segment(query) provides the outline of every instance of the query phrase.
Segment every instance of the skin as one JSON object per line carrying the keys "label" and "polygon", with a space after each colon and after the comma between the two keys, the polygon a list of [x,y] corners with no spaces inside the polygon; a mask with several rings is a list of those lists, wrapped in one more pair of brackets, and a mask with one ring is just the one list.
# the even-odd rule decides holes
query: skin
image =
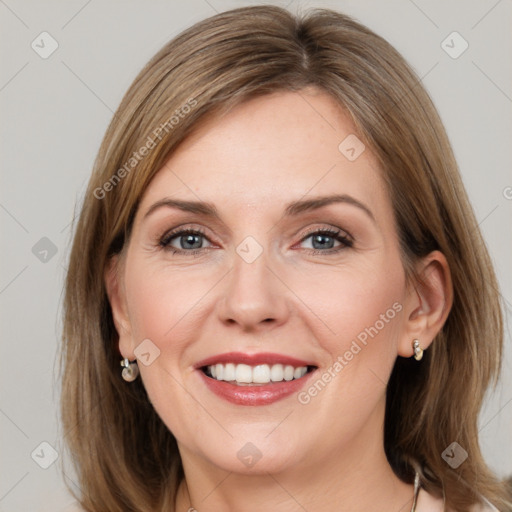
{"label": "skin", "polygon": [[[451,283],[445,258],[437,251],[416,264],[418,272],[428,276],[421,288],[407,281],[402,264],[391,202],[375,159],[368,148],[352,163],[337,148],[355,129],[347,115],[331,97],[313,88],[299,92],[276,93],[246,102],[223,117],[201,124],[158,172],[142,198],[127,248],[110,266],[106,280],[123,358],[135,359],[134,349],[147,338],[161,351],[150,366],[139,364],[142,379],[155,409],[177,439],[186,477],[178,492],[177,510],[220,511],[305,510],[409,512],[414,489],[397,478],[384,455],[383,434],[386,384],[397,356],[412,357],[412,340],[418,338],[425,351],[446,319],[451,303]],[[373,325],[397,302],[402,308],[308,404],[301,404],[295,395],[266,406],[237,406],[218,397],[207,389],[193,365],[204,358],[229,351],[281,353],[316,362],[318,379],[366,328]],[[367,206],[372,215],[349,203],[336,203],[292,217],[284,217],[284,207],[288,202],[335,193],[348,195]],[[164,206],[145,216],[150,207],[165,198],[212,202],[220,216],[218,220]],[[195,239],[202,251],[193,255],[185,239],[175,236],[170,245],[189,253],[175,254],[158,244],[162,237],[174,228],[201,228],[206,236]],[[318,231],[337,228],[351,236],[351,248],[332,238],[319,248],[308,231]],[[255,239],[264,251],[253,263],[246,263],[235,250],[248,235]],[[261,458],[253,467],[245,467],[236,454],[249,441],[261,452]]]}

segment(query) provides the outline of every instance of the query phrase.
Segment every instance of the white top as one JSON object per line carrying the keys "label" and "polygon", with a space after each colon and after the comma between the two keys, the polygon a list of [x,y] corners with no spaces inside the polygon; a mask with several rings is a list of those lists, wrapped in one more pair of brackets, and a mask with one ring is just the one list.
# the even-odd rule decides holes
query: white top
{"label": "white top", "polygon": [[[445,512],[444,507],[444,501],[434,497],[421,488],[420,489],[417,501],[416,512]],[[471,508],[471,512],[500,512],[499,510],[486,500],[484,500],[488,505],[475,505]],[[83,509],[75,502],[66,508],[64,512],[83,512]]]}
{"label": "white top", "polygon": [[[417,504],[416,508],[416,512],[444,512],[444,500],[440,498],[436,498],[428,493],[424,489],[420,489],[418,496]],[[501,512],[484,498],[482,498],[486,505],[474,505],[470,508],[472,512]]]}

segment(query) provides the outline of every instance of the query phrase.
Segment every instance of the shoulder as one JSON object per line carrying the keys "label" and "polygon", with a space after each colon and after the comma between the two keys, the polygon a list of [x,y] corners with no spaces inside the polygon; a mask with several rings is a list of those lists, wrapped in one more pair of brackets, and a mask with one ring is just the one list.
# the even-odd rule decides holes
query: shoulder
{"label": "shoulder", "polygon": [[[418,496],[416,511],[419,512],[445,512],[443,499],[434,497],[423,489],[420,489]],[[484,498],[483,500],[485,504],[476,504],[471,507],[471,512],[499,512],[499,510],[486,500]],[[446,512],[456,512],[451,510],[450,510]]]}
{"label": "shoulder", "polygon": [[475,505],[471,508],[471,512],[498,512],[500,511],[489,502],[485,499],[483,499],[484,503],[480,505]]}

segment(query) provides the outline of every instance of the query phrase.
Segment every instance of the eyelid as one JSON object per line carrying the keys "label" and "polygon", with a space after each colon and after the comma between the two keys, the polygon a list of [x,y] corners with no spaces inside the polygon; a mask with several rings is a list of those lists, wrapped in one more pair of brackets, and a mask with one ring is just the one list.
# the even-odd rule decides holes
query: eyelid
{"label": "eyelid", "polygon": [[334,234],[341,235],[349,240],[354,241],[354,237],[347,231],[341,228],[335,227],[334,226],[322,227],[317,226],[312,228],[308,228],[302,235],[301,242],[305,238],[312,234],[319,232],[326,232]]}

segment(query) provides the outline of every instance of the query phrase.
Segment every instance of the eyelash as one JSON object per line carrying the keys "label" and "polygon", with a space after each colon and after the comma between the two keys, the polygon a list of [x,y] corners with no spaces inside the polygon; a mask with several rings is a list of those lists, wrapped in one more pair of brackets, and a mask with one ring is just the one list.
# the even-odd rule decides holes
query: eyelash
{"label": "eyelash", "polygon": [[198,254],[206,248],[196,249],[188,251],[180,249],[177,249],[169,245],[172,240],[177,237],[189,234],[194,235],[199,235],[207,239],[205,232],[200,229],[190,229],[185,229],[172,231],[165,234],[161,239],[159,243],[160,247],[167,251],[169,251],[173,254],[179,254],[194,255]]}
{"label": "eyelash", "polygon": [[[311,249],[306,249],[309,253],[314,255],[319,254],[330,254],[337,253],[348,248],[353,247],[353,241],[351,237],[342,233],[346,233],[342,230],[331,228],[325,228],[321,229],[314,229],[306,233],[300,241],[300,244],[313,235],[326,235],[333,238],[342,244],[340,247],[325,250]],[[160,239],[159,244],[161,248],[174,254],[191,255],[196,255],[208,248],[188,250],[178,249],[170,246],[170,242],[175,238],[189,234],[194,235],[198,235],[209,240],[204,231],[200,229],[190,229],[185,229],[168,232]]]}

